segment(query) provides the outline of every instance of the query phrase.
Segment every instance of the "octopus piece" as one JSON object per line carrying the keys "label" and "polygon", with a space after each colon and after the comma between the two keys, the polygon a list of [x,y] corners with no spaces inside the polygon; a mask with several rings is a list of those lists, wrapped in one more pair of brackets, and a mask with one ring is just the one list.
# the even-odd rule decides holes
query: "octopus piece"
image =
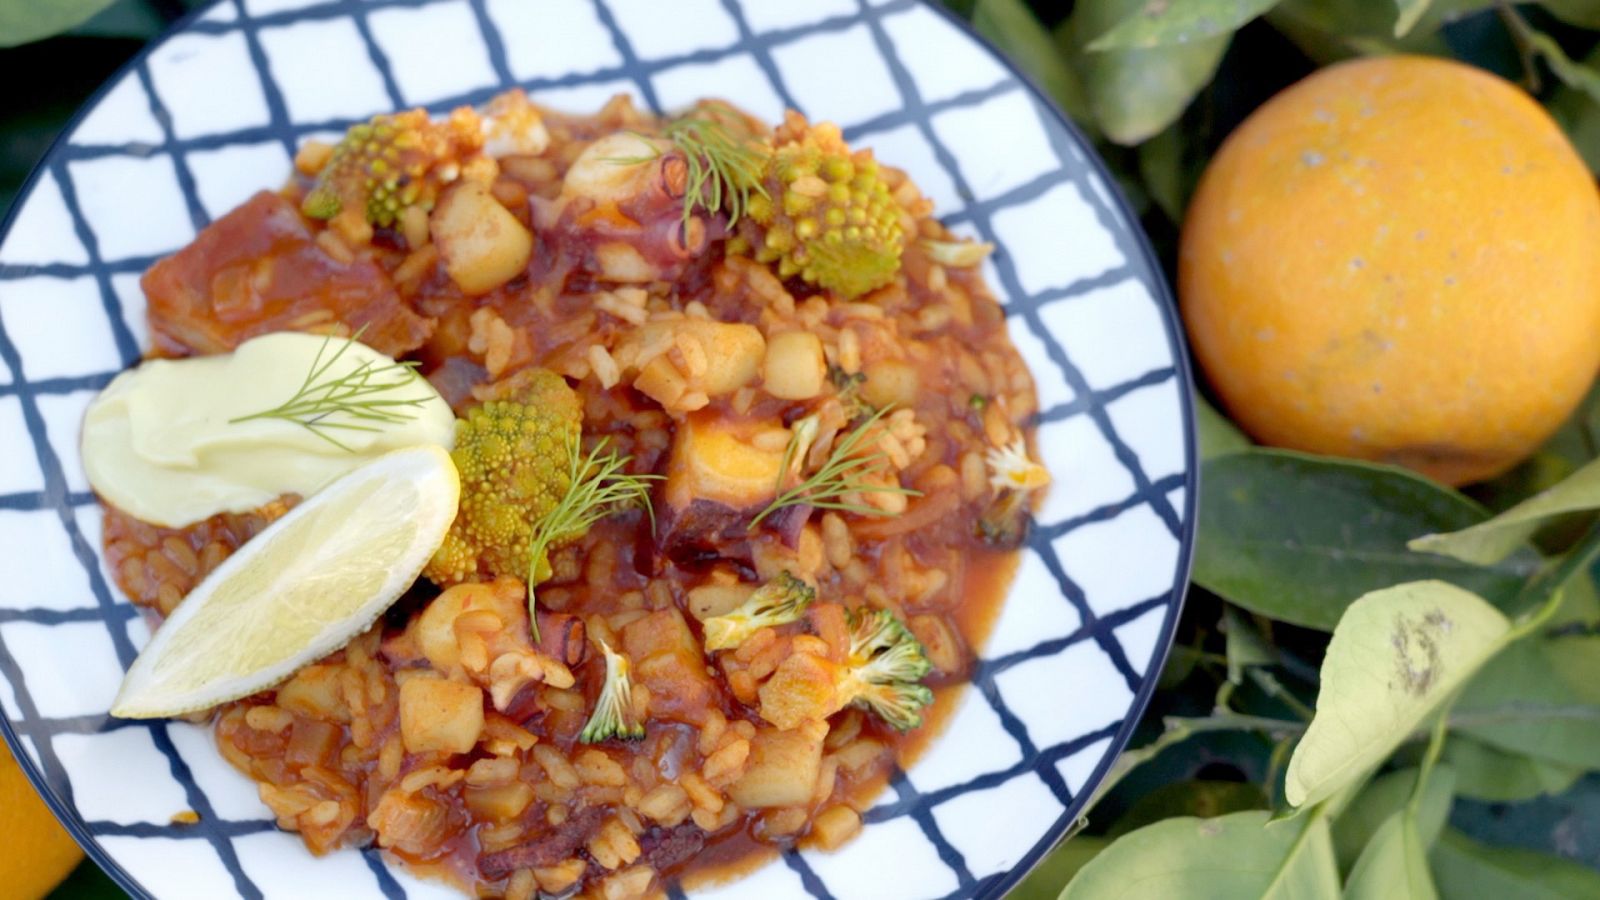
{"label": "octopus piece", "polygon": [[149,320],[157,352],[168,357],[225,353],[252,337],[284,330],[362,332],[362,342],[394,358],[421,345],[432,332],[434,321],[417,315],[402,301],[381,266],[335,241],[319,241],[290,201],[265,190],[203,230],[190,245],[153,265],[140,282],[149,302]]}

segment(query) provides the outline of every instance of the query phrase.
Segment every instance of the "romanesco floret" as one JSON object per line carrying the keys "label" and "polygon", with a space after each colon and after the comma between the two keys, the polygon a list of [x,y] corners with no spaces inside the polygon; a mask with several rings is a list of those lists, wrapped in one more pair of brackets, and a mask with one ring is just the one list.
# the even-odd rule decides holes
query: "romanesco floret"
{"label": "romanesco floret", "polygon": [[921,644],[892,612],[881,610],[853,611],[849,616],[851,646],[844,673],[837,690],[839,699],[845,703],[870,711],[898,730],[907,731],[922,723],[922,710],[933,701],[932,691],[920,682],[932,669]]}
{"label": "romanesco floret", "polygon": [[802,138],[784,143],[775,150],[767,165],[764,194],[750,197],[748,212],[754,224],[747,233],[756,260],[776,263],[780,277],[798,277],[849,300],[889,283],[898,271],[904,242],[899,209],[870,151],[851,152],[836,126],[824,123],[807,128]]}
{"label": "romanesco floret", "polygon": [[737,647],[762,628],[779,626],[799,620],[816,597],[815,589],[788,571],[783,571],[779,575],[755,590],[739,607],[725,614],[704,620],[704,641],[707,652]]}
{"label": "romanesco floret", "polygon": [[301,202],[302,213],[312,218],[331,219],[345,210],[361,210],[366,221],[373,226],[391,226],[405,207],[414,206],[430,211],[441,186],[454,178],[459,169],[459,158],[482,144],[482,134],[476,113],[464,108],[436,123],[421,109],[374,116],[370,121],[352,126],[337,145]]}
{"label": "romanesco floret", "polygon": [[598,641],[605,663],[605,678],[593,711],[579,737],[579,741],[586,744],[598,743],[613,738],[621,740],[637,740],[645,737],[645,728],[634,719],[629,663],[627,658],[616,652],[605,641]]}
{"label": "romanesco floret", "polygon": [[578,443],[582,412],[579,398],[560,376],[545,370],[529,370],[517,401],[492,401],[479,406],[458,422],[455,448],[451,454],[461,475],[461,499],[456,521],[423,574],[440,586],[484,578],[505,576],[527,578],[536,523],[541,522],[565,496],[571,479],[571,451]]}

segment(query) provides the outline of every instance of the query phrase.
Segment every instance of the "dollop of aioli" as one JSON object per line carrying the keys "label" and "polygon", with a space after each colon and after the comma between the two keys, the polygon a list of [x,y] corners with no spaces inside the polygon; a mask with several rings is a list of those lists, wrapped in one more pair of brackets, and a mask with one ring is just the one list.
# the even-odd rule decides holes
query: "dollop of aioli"
{"label": "dollop of aioli", "polygon": [[[301,390],[314,366],[339,356],[315,381],[317,385],[348,375],[366,363],[378,369],[395,361],[358,342],[301,333],[274,333],[249,340],[229,354],[178,360],[151,360],[116,377],[88,408],[81,441],[82,458],[91,486],[102,498],[139,519],[167,527],[181,527],[223,512],[240,513],[255,509],[289,492],[308,497],[341,475],[390,450],[425,444],[453,447],[455,420],[451,409],[423,377],[411,376],[407,383],[372,398],[390,400],[421,399],[421,404],[394,409],[404,421],[373,423],[335,412],[321,425],[352,424],[362,428],[327,428],[340,447],[298,422],[273,417],[235,420],[281,406]],[[390,371],[380,381],[400,381],[405,375]]]}

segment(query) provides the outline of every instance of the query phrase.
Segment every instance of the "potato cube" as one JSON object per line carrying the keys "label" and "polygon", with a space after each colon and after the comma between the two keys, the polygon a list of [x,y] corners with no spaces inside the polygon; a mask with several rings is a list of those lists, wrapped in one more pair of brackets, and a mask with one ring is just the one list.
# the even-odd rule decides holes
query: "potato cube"
{"label": "potato cube", "polygon": [[350,722],[350,713],[345,701],[340,681],[342,667],[331,665],[312,665],[303,669],[287,682],[278,688],[276,702],[278,706],[304,716],[332,721]]}
{"label": "potato cube", "polygon": [[521,781],[508,784],[485,787],[467,787],[464,791],[464,798],[467,806],[475,815],[498,821],[506,821],[520,816],[534,798],[533,787]]}
{"label": "potato cube", "polygon": [[769,394],[783,399],[804,400],[818,396],[822,392],[826,376],[826,361],[821,341],[816,335],[799,331],[792,331],[776,335],[768,342],[763,369],[763,387]]}
{"label": "potato cube", "polygon": [[725,614],[737,608],[747,600],[756,588],[752,584],[708,584],[689,589],[687,598],[689,612],[699,621]]}
{"label": "potato cube", "polygon": [[523,272],[531,256],[534,237],[522,223],[494,198],[487,188],[473,181],[462,180],[446,191],[429,217],[430,232],[452,281],[469,295],[484,294],[508,282]]}
{"label": "potato cube", "polygon": [[837,668],[832,662],[811,653],[794,653],[783,660],[772,676],[759,690],[761,717],[781,729],[792,729],[807,721],[824,719],[839,709],[836,697]]}
{"label": "potato cube", "polygon": [[484,728],[483,693],[477,686],[435,677],[414,677],[401,683],[399,702],[402,740],[407,751],[413,753],[440,751],[451,753],[467,753],[475,746]]}
{"label": "potato cube", "polygon": [[767,728],[758,731],[752,742],[751,754],[744,775],[729,788],[729,796],[742,808],[766,808],[802,805],[808,802],[820,772],[825,728],[803,728],[787,731]]}
{"label": "potato cube", "polygon": [[679,425],[675,435],[667,474],[666,495],[669,503],[676,508],[686,508],[693,500],[706,500],[736,509],[743,509],[765,503],[774,496],[783,458],[783,446],[776,441],[774,448],[756,447],[734,424],[716,417],[692,415]]}

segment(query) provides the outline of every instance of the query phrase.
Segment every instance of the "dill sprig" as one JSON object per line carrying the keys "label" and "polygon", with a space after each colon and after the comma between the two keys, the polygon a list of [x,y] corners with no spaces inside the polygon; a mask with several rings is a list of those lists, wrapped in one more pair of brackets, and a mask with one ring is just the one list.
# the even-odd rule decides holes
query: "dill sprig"
{"label": "dill sprig", "polygon": [[[768,196],[762,181],[767,155],[765,149],[755,141],[735,135],[724,122],[708,114],[698,111],[667,122],[661,133],[684,154],[687,170],[686,189],[683,202],[683,221],[687,222],[698,208],[710,215],[727,212],[730,229],[744,215],[752,193]],[[659,149],[647,156],[617,158],[610,161],[624,164],[638,164],[659,158],[662,154]]]}
{"label": "dill sprig", "polygon": [[335,338],[328,336],[319,349],[300,387],[288,400],[278,406],[229,420],[230,424],[263,419],[280,419],[298,424],[347,453],[354,450],[329,433],[335,430],[378,432],[382,425],[397,424],[412,420],[431,397],[399,398],[388,396],[393,392],[413,385],[419,378],[415,370],[419,363],[408,361],[379,365],[368,359],[344,375],[330,375],[331,370],[365,331],[364,325],[329,356],[327,351]]}
{"label": "dill sprig", "polygon": [[824,464],[813,474],[787,490],[782,488],[803,445],[810,443],[804,429],[796,428],[786,448],[779,471],[778,494],[772,502],[752,519],[748,529],[754,530],[765,518],[789,506],[806,505],[819,509],[838,510],[865,516],[887,516],[893,513],[868,504],[851,502],[844,498],[852,494],[896,494],[909,497],[921,497],[922,492],[895,484],[878,484],[867,479],[888,460],[883,450],[867,454],[857,454],[870,431],[893,407],[885,406],[865,418],[835,445]]}
{"label": "dill sprig", "polygon": [[585,455],[575,435],[568,445],[569,480],[567,489],[557,505],[535,523],[530,547],[527,583],[530,624],[534,638],[539,638],[535,606],[535,586],[551,577],[548,551],[552,546],[582,537],[593,525],[615,513],[631,508],[640,508],[645,511],[653,531],[655,522],[650,497],[651,483],[662,476],[651,474],[633,474],[623,471],[633,458],[608,448],[609,440],[603,439]]}

